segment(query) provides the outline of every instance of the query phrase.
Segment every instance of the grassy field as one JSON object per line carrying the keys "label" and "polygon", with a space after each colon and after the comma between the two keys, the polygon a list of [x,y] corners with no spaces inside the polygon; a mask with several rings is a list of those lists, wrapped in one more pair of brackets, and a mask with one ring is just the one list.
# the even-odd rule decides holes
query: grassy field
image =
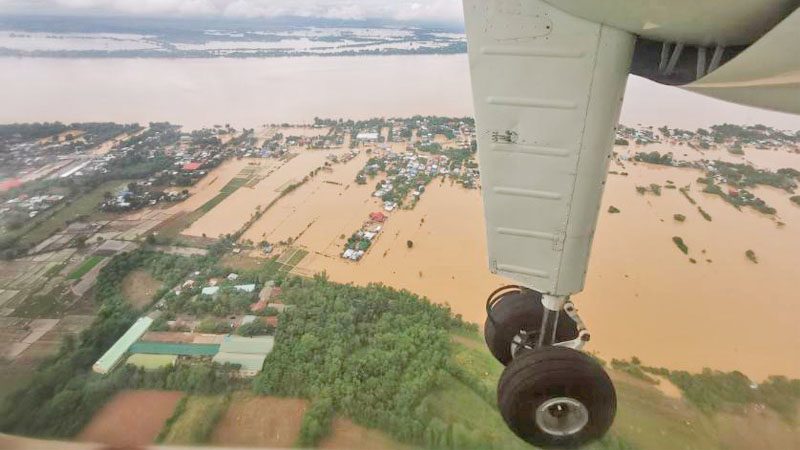
{"label": "grassy field", "polygon": [[193,445],[207,443],[217,423],[227,409],[230,399],[226,396],[217,395],[207,396],[195,395],[188,397],[182,408],[176,408],[176,415],[169,419],[158,440],[159,442],[170,445]]}
{"label": "grassy field", "polygon": [[167,355],[133,354],[126,360],[126,364],[129,364],[144,368],[146,370],[154,370],[166,366],[174,364],[177,358],[175,355]]}
{"label": "grassy field", "polygon": [[232,194],[238,189],[246,184],[249,180],[249,178],[242,178],[238,177],[231,180],[231,181],[221,188],[219,194],[198,208],[196,211],[200,211],[201,215],[208,212]]}
{"label": "grassy field", "polygon": [[291,448],[297,440],[303,415],[307,409],[308,402],[302,399],[261,396],[257,396],[247,393],[237,393],[232,396],[229,406],[213,431],[210,442],[214,445],[219,446],[235,447],[242,446],[268,448]]}
{"label": "grassy field", "polygon": [[84,216],[99,218],[105,215],[96,208],[103,200],[105,192],[109,191],[113,192],[121,186],[128,184],[130,180],[117,180],[104,183],[87,193],[79,196],[71,202],[62,206],[49,217],[40,222],[35,222],[29,227],[25,227],[18,232],[20,245],[34,245],[45,239],[58,230],[65,228],[68,222]]}
{"label": "grassy field", "polygon": [[80,266],[67,275],[67,279],[72,280],[76,280],[81,278],[104,259],[104,256],[94,255],[85,260]]}
{"label": "grassy field", "polygon": [[35,372],[35,368],[31,366],[17,364],[10,362],[0,361],[0,401],[4,400],[6,396],[12,393],[16,390],[26,385],[30,378]]}
{"label": "grassy field", "polygon": [[[452,377],[442,383],[443,387],[426,398],[423,403],[426,412],[432,417],[431,421],[439,424],[443,439],[450,439],[449,444],[452,448],[467,447],[470,439],[494,443],[496,448],[523,449],[531,448],[511,433],[505,425],[500,416],[494,399],[496,382],[504,368],[488,353],[480,336],[472,333],[463,332],[453,336],[453,362],[477,383],[467,383]],[[622,372],[609,370],[618,393],[617,417],[610,433],[604,440],[587,447],[591,449],[707,449],[720,448],[719,435],[712,417],[702,413],[682,399],[667,397],[653,385]],[[461,443],[452,441],[459,435],[467,441]],[[759,432],[753,428],[752,433]]]}
{"label": "grassy field", "polygon": [[304,257],[308,255],[308,250],[298,249],[297,250],[291,257],[286,264],[292,267],[292,268],[301,262]]}
{"label": "grassy field", "polygon": [[148,306],[154,299],[155,295],[161,287],[163,283],[153,277],[150,273],[142,269],[131,271],[123,280],[122,285],[122,294],[134,307],[142,309]]}

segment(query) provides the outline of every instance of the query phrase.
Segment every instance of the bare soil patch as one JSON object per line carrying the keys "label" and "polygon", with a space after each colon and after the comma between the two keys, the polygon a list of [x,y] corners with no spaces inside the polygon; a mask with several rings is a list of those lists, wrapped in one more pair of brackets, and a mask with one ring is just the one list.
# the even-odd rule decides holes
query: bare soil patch
{"label": "bare soil patch", "polygon": [[80,434],[77,439],[81,441],[102,443],[117,447],[131,447],[148,445],[154,441],[163,427],[166,420],[171,416],[178,401],[185,394],[175,391],[160,391],[144,390],[142,391],[124,391],[118,394],[98,412]]}
{"label": "bare soil patch", "polygon": [[237,394],[231,401],[229,408],[214,430],[211,440],[213,445],[287,448],[293,446],[297,439],[300,429],[302,418],[308,406],[308,401],[300,399],[257,396],[250,394]]}
{"label": "bare soil patch", "polygon": [[363,427],[354,423],[350,419],[336,417],[332,422],[330,434],[320,443],[319,448],[326,449],[371,450],[393,450],[410,449],[413,448],[399,443],[393,440],[383,432],[373,429]]}
{"label": "bare soil patch", "polygon": [[149,305],[152,301],[155,294],[162,285],[162,282],[156,279],[146,271],[139,269],[132,272],[125,277],[122,284],[122,292],[125,298],[135,307],[141,309]]}
{"label": "bare soil patch", "polygon": [[262,268],[264,261],[263,259],[254,258],[242,255],[229,254],[222,258],[221,265],[230,269],[245,270],[256,270]]}

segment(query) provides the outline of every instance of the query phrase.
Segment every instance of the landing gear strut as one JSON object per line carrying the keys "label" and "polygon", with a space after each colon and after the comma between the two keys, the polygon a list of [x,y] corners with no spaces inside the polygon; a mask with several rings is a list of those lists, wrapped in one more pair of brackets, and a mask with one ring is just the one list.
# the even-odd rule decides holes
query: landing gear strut
{"label": "landing gear strut", "polygon": [[498,385],[498,403],[501,414],[512,431],[527,442],[540,447],[573,447],[601,437],[612,424],[616,409],[616,397],[613,385],[600,364],[591,357],[579,351],[590,337],[573,304],[565,298],[544,295],[532,290],[515,286],[507,286],[492,293],[487,302],[487,321],[484,329],[486,342],[493,355],[506,366]]}

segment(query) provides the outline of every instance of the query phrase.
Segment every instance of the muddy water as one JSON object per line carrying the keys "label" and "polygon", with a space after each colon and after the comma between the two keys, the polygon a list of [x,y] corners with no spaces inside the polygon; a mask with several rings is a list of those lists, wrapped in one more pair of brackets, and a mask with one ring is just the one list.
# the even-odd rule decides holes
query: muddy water
{"label": "muddy water", "polygon": [[239,160],[235,159],[231,159],[224,162],[219,166],[215,168],[195,185],[189,188],[191,196],[186,200],[175,205],[168,210],[171,212],[188,212],[193,211],[219,194],[220,189],[239,174],[242,170],[247,167],[252,160],[244,159]]}
{"label": "muddy water", "polygon": [[[258,127],[265,123],[309,123],[315,116],[359,119],[377,116],[409,116],[427,114],[462,116],[472,115],[473,107],[469,82],[469,68],[466,55],[442,55],[342,57],[165,59],[130,58],[67,59],[63,58],[0,58],[0,86],[4,107],[0,109],[0,123],[59,121],[67,123],[86,121],[113,121],[119,123],[165,121],[182,124],[191,129],[227,123],[237,127]],[[734,105],[632,76],[629,80],[621,121],[628,124],[668,125],[689,129],[719,123],[760,123],[780,128],[797,129],[799,120],[794,116]]]}
{"label": "muddy water", "polygon": [[[779,210],[778,215],[786,225],[780,228],[773,219],[749,209],[739,211],[717,197],[702,193],[694,183],[701,171],[627,164],[628,177],[610,175],[594,244],[586,290],[575,297],[593,332],[592,347],[609,356],[638,356],[648,363],[677,368],[696,369],[706,366],[728,370],[739,369],[756,378],[779,373],[800,377],[800,360],[786,351],[800,345],[795,316],[798,311],[796,280],[800,273],[797,263],[800,252],[800,209],[791,204],[786,193],[764,188],[753,191]],[[660,197],[636,194],[635,186],[653,183],[663,184],[669,179],[680,185],[693,184],[691,194],[700,206],[712,216],[712,222],[705,221],[694,207],[676,190],[663,189]],[[681,236],[689,247],[689,256],[682,255],[671,240],[673,236]],[[751,263],[744,255],[749,248],[759,257],[759,264]],[[672,217],[676,212],[688,217],[685,223],[675,222]],[[611,204],[622,210],[613,216],[605,212]]]}
{"label": "muddy water", "polygon": [[775,171],[775,170],[786,167],[800,167],[800,153],[790,152],[783,149],[769,149],[765,150],[748,147],[743,148],[744,155],[731,154],[726,147],[722,146],[706,150],[700,150],[676,143],[665,142],[643,146],[634,145],[628,146],[617,146],[615,150],[621,155],[626,155],[631,158],[638,152],[651,152],[656,151],[662,154],[672,153],[675,160],[689,161],[710,160],[719,160],[732,163],[752,165],[757,168]]}
{"label": "muddy water", "polygon": [[[429,187],[414,209],[393,212],[377,240],[362,261],[356,263],[344,260],[326,250],[323,254],[310,254],[301,263],[301,269],[310,272],[326,271],[333,280],[360,284],[380,282],[426,296],[435,301],[450,304],[456,313],[462,314],[467,320],[482,323],[484,318],[483,302],[490,291],[503,284],[503,280],[490,274],[485,268],[485,236],[480,195],[477,190],[465,190],[435,181]],[[366,217],[354,217],[354,222],[359,223]],[[409,240],[413,242],[413,248],[406,247]]]}
{"label": "muddy water", "polygon": [[265,239],[270,242],[286,241],[289,237],[297,244],[327,255],[336,257],[341,251],[342,235],[349,236],[359,228],[371,211],[380,210],[381,206],[371,195],[375,183],[371,182],[365,185],[359,185],[354,182],[355,176],[364,165],[369,156],[363,153],[349,162],[334,166],[333,172],[322,171],[305,185],[290,194],[272,207],[242,237],[257,242]]}
{"label": "muddy water", "polygon": [[264,165],[273,165],[265,169],[268,176],[252,187],[244,186],[238,189],[225,200],[192,224],[183,234],[194,236],[206,235],[212,237],[235,232],[246,223],[259,206],[263,208],[279,196],[282,191],[291,184],[300,182],[313,170],[324,165],[327,156],[331,154],[341,154],[350,150],[342,148],[331,150],[304,150],[296,151],[296,156],[288,161],[278,161],[270,159],[260,159]]}
{"label": "muddy water", "polygon": [[[606,358],[639,356],[645,363],[679,369],[698,370],[706,366],[726,370],[741,370],[757,380],[774,373],[800,377],[800,361],[787,350],[800,347],[800,334],[796,330],[797,297],[794,282],[800,274],[796,256],[800,253],[800,209],[790,203],[786,193],[772,189],[755,189],[755,193],[777,208],[782,227],[773,219],[748,209],[739,211],[715,196],[703,194],[695,184],[698,170],[657,167],[629,162],[611,169],[630,172],[630,177],[610,175],[592,255],[586,290],[574,298],[594,336],[589,348]],[[383,232],[362,262],[354,263],[338,258],[341,246],[340,234],[349,235],[377,203],[368,197],[373,185],[350,191],[331,185],[328,193],[323,184],[303,186],[253,228],[251,238],[285,239],[312,224],[298,242],[313,251],[299,266],[304,273],[324,271],[335,281],[360,283],[381,282],[418,293],[449,305],[468,320],[483,323],[485,294],[505,282],[486,270],[484,227],[479,193],[435,181],[414,210],[393,212]],[[637,194],[636,185],[665,184],[668,179],[680,186],[691,184],[691,195],[713,218],[708,223],[678,190],[663,189],[661,197]],[[689,255],[683,255],[672,242],[672,236],[681,236],[689,247]],[[751,263],[744,255],[751,248],[759,258],[759,264]],[[672,217],[676,212],[687,216],[685,223],[676,223]],[[347,179],[353,169],[342,165],[342,178]],[[620,214],[605,213],[611,204],[622,210]],[[414,242],[413,248],[407,249],[407,240]]]}

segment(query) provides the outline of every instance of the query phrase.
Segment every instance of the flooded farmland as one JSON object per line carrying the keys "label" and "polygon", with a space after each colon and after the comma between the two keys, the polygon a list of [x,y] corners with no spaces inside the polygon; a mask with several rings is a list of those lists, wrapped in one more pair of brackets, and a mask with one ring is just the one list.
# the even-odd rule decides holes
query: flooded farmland
{"label": "flooded farmland", "polygon": [[[649,364],[694,371],[707,366],[727,370],[741,370],[758,380],[774,373],[800,377],[800,361],[786,357],[785,349],[800,346],[793,313],[798,308],[793,283],[799,274],[796,257],[800,252],[800,209],[790,203],[786,192],[762,187],[753,191],[779,210],[775,218],[745,208],[739,211],[716,196],[702,193],[695,180],[703,173],[694,169],[655,166],[631,162],[612,163],[612,171],[627,171],[628,176],[610,174],[595,240],[586,290],[574,297],[594,336],[589,348],[605,358],[638,356]],[[360,186],[352,181],[368,156],[363,152],[350,162],[334,165],[274,204],[243,236],[244,240],[277,242],[288,240],[310,251],[295,270],[306,275],[324,271],[332,280],[360,284],[380,282],[423,295],[436,302],[447,303],[467,320],[483,324],[485,295],[507,281],[488,272],[482,207],[479,190],[467,190],[448,181],[434,180],[414,209],[393,211],[375,243],[359,263],[340,258],[345,239],[360,227],[370,212],[381,210],[381,202],[371,196],[375,181]],[[304,151],[252,189],[241,189],[194,224],[187,233],[230,232],[246,220],[257,205],[264,205],[277,196],[280,186],[302,177],[315,164],[322,164],[328,152]],[[798,167],[796,154],[748,149],[744,158],[762,167]],[[636,193],[636,185],[667,184],[668,179],[678,186],[690,186],[688,193],[698,204],[694,205],[676,189],[663,189],[660,196]],[[717,158],[722,152],[699,154],[695,149],[672,149],[680,159]],[[688,255],[682,254],[671,239],[680,236],[688,245]],[[744,255],[750,249],[759,257],[756,265]],[[713,219],[706,221],[697,210],[700,205]],[[634,147],[630,151],[656,150],[656,146]],[[673,214],[686,215],[685,222],[674,221]],[[606,213],[611,205],[621,210],[619,214]]]}
{"label": "flooded farmland", "polygon": [[245,186],[235,191],[223,202],[209,211],[182,233],[191,236],[202,236],[215,237],[235,232],[241,228],[258,208],[264,208],[281,195],[284,190],[295,184],[299,183],[314,170],[324,166],[328,155],[345,153],[350,150],[342,148],[332,150],[304,151],[299,153],[287,161],[266,160],[262,159],[250,160],[249,163],[259,164],[258,169],[264,178],[251,186]]}

